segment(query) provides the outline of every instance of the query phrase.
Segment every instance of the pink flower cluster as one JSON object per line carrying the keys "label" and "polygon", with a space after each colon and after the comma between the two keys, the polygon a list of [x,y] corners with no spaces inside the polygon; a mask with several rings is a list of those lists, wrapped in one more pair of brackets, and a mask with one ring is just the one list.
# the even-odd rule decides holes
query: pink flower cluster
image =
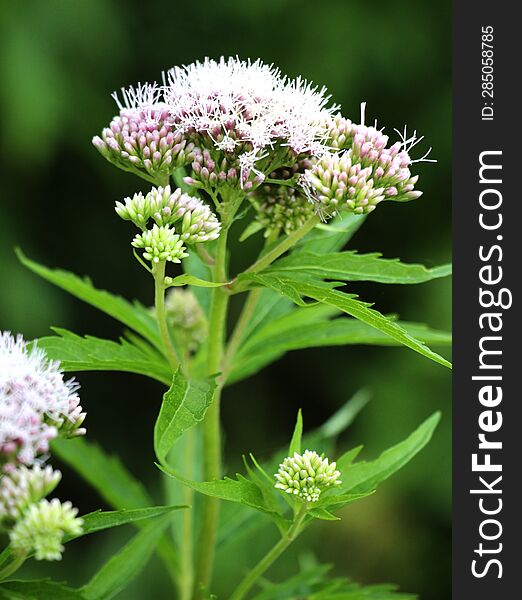
{"label": "pink flower cluster", "polygon": [[0,463],[5,471],[11,470],[18,464],[30,465],[35,463],[39,456],[48,452],[49,442],[60,434],[69,435],[80,435],[86,431],[80,427],[85,417],[79,402],[77,391],[78,386],[73,380],[65,381],[58,363],[47,359],[43,351],[36,347],[29,348],[21,336],[15,337],[8,332],[0,333]]}

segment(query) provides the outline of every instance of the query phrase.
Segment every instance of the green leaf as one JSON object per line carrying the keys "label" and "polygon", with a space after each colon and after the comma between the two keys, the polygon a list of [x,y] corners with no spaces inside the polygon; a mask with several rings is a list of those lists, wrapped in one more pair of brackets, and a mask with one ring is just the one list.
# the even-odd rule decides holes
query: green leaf
{"label": "green leaf", "polygon": [[15,580],[4,582],[0,585],[0,598],[11,600],[70,600],[84,600],[84,596],[79,591],[69,587],[62,583],[52,581],[49,579],[41,580]]}
{"label": "green leaf", "polygon": [[219,287],[226,285],[226,283],[212,282],[186,273],[173,278],[168,278],[167,283],[166,281],[168,287],[175,286],[175,287],[180,286],[191,285],[199,287],[204,287],[208,288]]}
{"label": "green leaf", "polygon": [[359,413],[367,404],[371,397],[367,389],[362,389],[357,392],[326,421],[317,429],[317,436],[321,439],[334,439],[346,430],[352,424]]}
{"label": "green leaf", "polygon": [[[141,521],[155,517],[162,516],[176,510],[183,509],[189,507],[180,505],[181,506],[156,506],[139,509],[135,509],[115,511],[103,511],[99,510],[82,516],[83,523],[82,532],[78,535],[66,535],[64,539],[64,543],[107,529],[123,525],[137,523]],[[10,560],[13,555],[10,545],[2,553],[0,561],[2,566]],[[34,555],[30,552],[28,558]]]}
{"label": "green leaf", "polygon": [[254,277],[260,284],[274,289],[287,296],[299,305],[304,305],[303,297],[308,297],[320,302],[336,307],[344,312],[389,336],[401,344],[446,367],[451,367],[450,362],[431,350],[424,344],[409,334],[393,320],[370,308],[371,305],[358,300],[354,295],[347,294],[332,288],[333,284],[328,284],[302,279],[281,279],[267,273]]}
{"label": "green leaf", "polygon": [[116,371],[129,372],[147,376],[169,385],[171,378],[171,369],[163,356],[144,341],[140,347],[122,338],[119,342],[88,336],[83,337],[61,328],[53,328],[57,335],[44,337],[36,340],[37,345],[44,350],[50,359],[60,361],[62,369],[67,372],[74,371]]}
{"label": "green leaf", "polygon": [[274,510],[274,505],[271,499],[268,503],[262,490],[257,484],[240,474],[236,474],[237,479],[226,478],[222,480],[217,480],[205,482],[199,482],[191,481],[182,477],[167,467],[158,465],[160,469],[168,475],[175,478],[194,490],[204,495],[219,498],[219,499],[242,504],[268,515],[281,527],[286,523],[278,511]]}
{"label": "green leaf", "polygon": [[415,600],[416,596],[398,592],[396,586],[387,584],[365,586],[361,586],[343,577],[329,577],[330,565],[318,565],[312,558],[312,564],[303,565],[299,573],[282,582],[273,583],[264,579],[259,582],[263,590],[254,596],[252,600],[300,600],[304,598],[316,600]]}
{"label": "green leaf", "polygon": [[247,226],[239,237],[239,241],[242,242],[263,229],[263,226],[257,221],[251,221]]}
{"label": "green leaf", "polygon": [[301,454],[301,441],[303,430],[303,424],[302,413],[301,409],[299,409],[295,426],[294,430],[289,447],[288,456],[293,456],[294,453]]}
{"label": "green leaf", "polygon": [[[228,384],[239,381],[254,374],[289,351],[317,347],[355,345],[372,345],[397,347],[404,345],[397,340],[367,324],[356,319],[346,317],[333,319],[315,319],[301,323],[296,319],[301,314],[321,308],[332,308],[325,305],[316,305],[305,308],[301,308],[258,329],[243,345],[233,359],[230,374],[227,379]],[[423,324],[397,321],[392,317],[387,317],[414,338],[426,344],[446,346],[451,344],[451,333],[435,330]]]}
{"label": "green leaf", "polygon": [[337,462],[342,474],[342,485],[338,487],[344,493],[365,493],[375,489],[377,485],[392,475],[413,458],[429,441],[440,419],[440,413],[436,412],[425,421],[406,439],[382,453],[376,460],[369,462],[361,461],[353,464],[344,471],[344,464],[346,460],[346,455]]}
{"label": "green leaf", "polygon": [[181,437],[185,431],[203,420],[207,410],[212,402],[216,385],[215,379],[197,380],[187,380],[179,367],[173,378],[171,386],[164,396],[159,415],[154,428],[154,447],[156,455],[160,463],[164,463],[167,455],[177,439]]}
{"label": "green leaf", "polygon": [[109,315],[146,338],[158,348],[162,347],[156,322],[149,310],[137,302],[131,303],[119,296],[114,295],[106,291],[96,289],[88,278],[83,279],[66,271],[49,269],[27,258],[19,248],[16,252],[20,261],[33,272],[81,300]]}
{"label": "green leaf", "polygon": [[188,508],[187,506],[180,505],[178,506],[155,506],[137,509],[126,509],[115,511],[96,511],[82,516],[83,522],[83,532],[78,536],[70,536],[66,537],[65,541],[70,541],[77,538],[103,530],[144,520],[165,515],[177,510]]}
{"label": "green leaf", "polygon": [[155,504],[141,484],[130,474],[117,457],[109,456],[98,446],[81,438],[76,438],[71,440],[61,439],[55,439],[52,443],[52,453],[81,475],[87,482],[95,488],[103,499],[114,508],[120,509],[141,508],[150,506]]}
{"label": "green leaf", "polygon": [[359,254],[352,251],[327,254],[301,253],[289,255],[278,260],[268,269],[263,273],[271,273],[283,277],[296,273],[308,274],[320,278],[332,279],[344,281],[371,281],[390,284],[416,284],[451,275],[451,265],[444,265],[429,269],[422,265],[401,263],[398,259],[383,259],[380,254]]}
{"label": "green leaf", "polygon": [[114,597],[128,585],[145,567],[154,551],[164,531],[170,522],[168,516],[156,520],[137,534],[95,574],[93,578],[85,585],[80,590],[85,600],[108,600]]}

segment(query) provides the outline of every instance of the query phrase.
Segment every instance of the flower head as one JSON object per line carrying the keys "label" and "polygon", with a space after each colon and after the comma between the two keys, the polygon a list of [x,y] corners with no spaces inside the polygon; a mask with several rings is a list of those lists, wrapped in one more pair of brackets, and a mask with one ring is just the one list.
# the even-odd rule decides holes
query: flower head
{"label": "flower head", "polygon": [[325,155],[301,176],[300,184],[305,193],[321,215],[332,216],[337,212],[344,209],[358,214],[365,214],[373,211],[378,203],[385,199],[384,188],[375,187],[370,167],[363,168],[361,164],[353,157],[351,150],[340,153]]}
{"label": "flower head", "polygon": [[31,505],[9,533],[10,540],[13,550],[23,553],[35,552],[35,559],[40,560],[60,560],[64,548],[62,544],[64,535],[80,535],[82,531],[83,520],[77,517],[78,510],[69,502],[62,503],[56,498],[50,501],[44,499],[37,503]]}
{"label": "flower head", "polygon": [[131,171],[152,182],[160,182],[171,174],[174,169],[190,162],[192,158],[193,144],[187,141],[171,118],[169,110],[162,99],[162,90],[155,84],[144,84],[134,88],[122,89],[122,101],[115,92],[113,96],[119,108],[119,115],[115,116],[108,127],[103,129],[101,137],[97,136],[93,137],[93,144],[106,159],[124,170]]}
{"label": "flower head", "polygon": [[307,450],[301,455],[296,452],[293,456],[285,458],[279,466],[279,470],[275,475],[276,482],[275,487],[309,502],[317,502],[322,492],[329,487],[340,485],[340,473],[336,468],[336,462],[329,463],[329,459],[319,455],[314,451]]}
{"label": "flower head", "polygon": [[132,242],[133,247],[144,249],[143,257],[151,262],[156,263],[163,261],[169,261],[179,263],[183,257],[188,256],[182,240],[179,235],[175,233],[175,229],[168,226],[159,226],[155,223],[152,229],[136,235]]}
{"label": "flower head", "polygon": [[22,465],[18,467],[11,472],[2,476],[0,480],[0,521],[11,520],[16,520],[25,512],[30,505],[39,501],[53,491],[61,479],[61,475],[60,471],[54,471],[50,466],[42,467],[35,465],[30,469]]}
{"label": "flower head", "polygon": [[11,468],[13,464],[33,464],[39,455],[47,452],[49,448],[49,441],[60,434],[71,435],[79,435],[86,432],[81,427],[85,416],[79,403],[78,386],[73,380],[64,381],[58,362],[48,360],[44,352],[35,345],[29,348],[21,336],[15,337],[8,332],[2,332],[0,336],[0,464],[4,464],[4,470]]}
{"label": "flower head", "polygon": [[281,168],[271,173],[269,178],[273,181],[281,181],[283,184],[271,183],[266,183],[249,195],[256,212],[255,221],[259,227],[265,230],[265,238],[274,233],[283,232],[287,235],[303,226],[316,212],[316,205],[298,189],[292,187],[293,180],[299,178],[304,170],[312,165],[309,160],[301,160],[290,168]]}
{"label": "flower head", "polygon": [[175,67],[167,72],[164,99],[170,110],[171,115],[181,131],[203,135],[215,148],[228,152],[244,148],[260,150],[279,144],[286,146],[296,154],[317,151],[325,142],[324,120],[336,107],[327,108],[329,98],[325,88],[319,89],[301,78],[292,80],[282,76],[279,70],[258,60],[254,62],[222,57],[218,62],[209,58],[183,67]]}
{"label": "flower head", "polygon": [[215,240],[219,235],[221,228],[220,222],[207,204],[200,199],[182,192],[179,188],[172,191],[169,185],[165,187],[154,187],[145,197],[141,192],[136,194],[131,198],[125,198],[124,203],[117,202],[115,209],[118,215],[125,220],[129,220],[142,229],[146,227],[149,220],[153,219],[157,226],[162,227],[179,223],[180,239],[187,244],[191,244]]}

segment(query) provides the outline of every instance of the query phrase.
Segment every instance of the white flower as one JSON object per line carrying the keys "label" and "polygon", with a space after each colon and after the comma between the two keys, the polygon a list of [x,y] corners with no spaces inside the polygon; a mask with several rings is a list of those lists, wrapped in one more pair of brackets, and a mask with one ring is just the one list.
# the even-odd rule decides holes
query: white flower
{"label": "white flower", "polygon": [[64,548],[62,542],[65,534],[77,536],[82,533],[83,520],[76,517],[78,510],[69,502],[62,503],[56,498],[50,501],[42,500],[37,504],[31,505],[20,520],[16,524],[9,535],[13,550],[23,553],[35,552],[35,559],[40,560],[60,560]]}
{"label": "white flower", "polygon": [[166,73],[165,80],[164,100],[169,107],[171,116],[178,125],[180,131],[208,135],[218,149],[230,151],[240,142],[248,142],[254,151],[273,147],[275,143],[289,147],[296,155],[305,152],[318,153],[325,147],[327,130],[325,123],[337,107],[326,108],[329,101],[325,88],[320,89],[300,78],[293,80],[282,76],[279,70],[258,60],[254,62],[222,57],[219,61],[209,59],[186,66],[173,68]]}
{"label": "white flower", "polygon": [[34,345],[29,350],[22,336],[14,337],[8,332],[2,332],[0,336],[0,464],[12,463],[32,465],[39,455],[48,451],[50,441],[60,433],[79,435],[86,431],[79,428],[85,417],[79,402],[77,391],[79,385],[72,380],[64,381],[58,362],[48,360],[43,351]]}

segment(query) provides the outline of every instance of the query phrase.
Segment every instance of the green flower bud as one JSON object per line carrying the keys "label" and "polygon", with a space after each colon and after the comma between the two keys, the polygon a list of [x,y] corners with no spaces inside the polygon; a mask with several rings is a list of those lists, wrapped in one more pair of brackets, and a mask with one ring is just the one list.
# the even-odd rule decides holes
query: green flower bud
{"label": "green flower bud", "polygon": [[208,332],[207,321],[194,293],[190,289],[182,288],[173,288],[167,291],[165,302],[165,307],[167,323],[173,330],[177,338],[190,352],[196,352],[206,338]]}
{"label": "green flower bud", "polygon": [[341,474],[336,468],[336,462],[329,463],[329,459],[319,455],[314,451],[307,450],[301,455],[295,452],[293,456],[284,459],[274,477],[276,478],[275,488],[280,489],[286,493],[294,495],[308,502],[317,502],[322,492],[329,487],[342,484],[340,478]]}
{"label": "green flower bud", "polygon": [[154,263],[162,261],[169,261],[179,263],[181,259],[187,256],[186,249],[183,245],[183,240],[175,232],[174,228],[167,226],[159,226],[155,224],[151,229],[135,236],[132,245],[137,248],[141,248],[145,250],[142,257]]}
{"label": "green flower bud", "polygon": [[308,198],[288,186],[267,184],[261,187],[255,194],[253,202],[256,212],[255,219],[265,231],[265,238],[273,232],[283,232],[287,235],[303,226],[316,212],[314,205]]}

